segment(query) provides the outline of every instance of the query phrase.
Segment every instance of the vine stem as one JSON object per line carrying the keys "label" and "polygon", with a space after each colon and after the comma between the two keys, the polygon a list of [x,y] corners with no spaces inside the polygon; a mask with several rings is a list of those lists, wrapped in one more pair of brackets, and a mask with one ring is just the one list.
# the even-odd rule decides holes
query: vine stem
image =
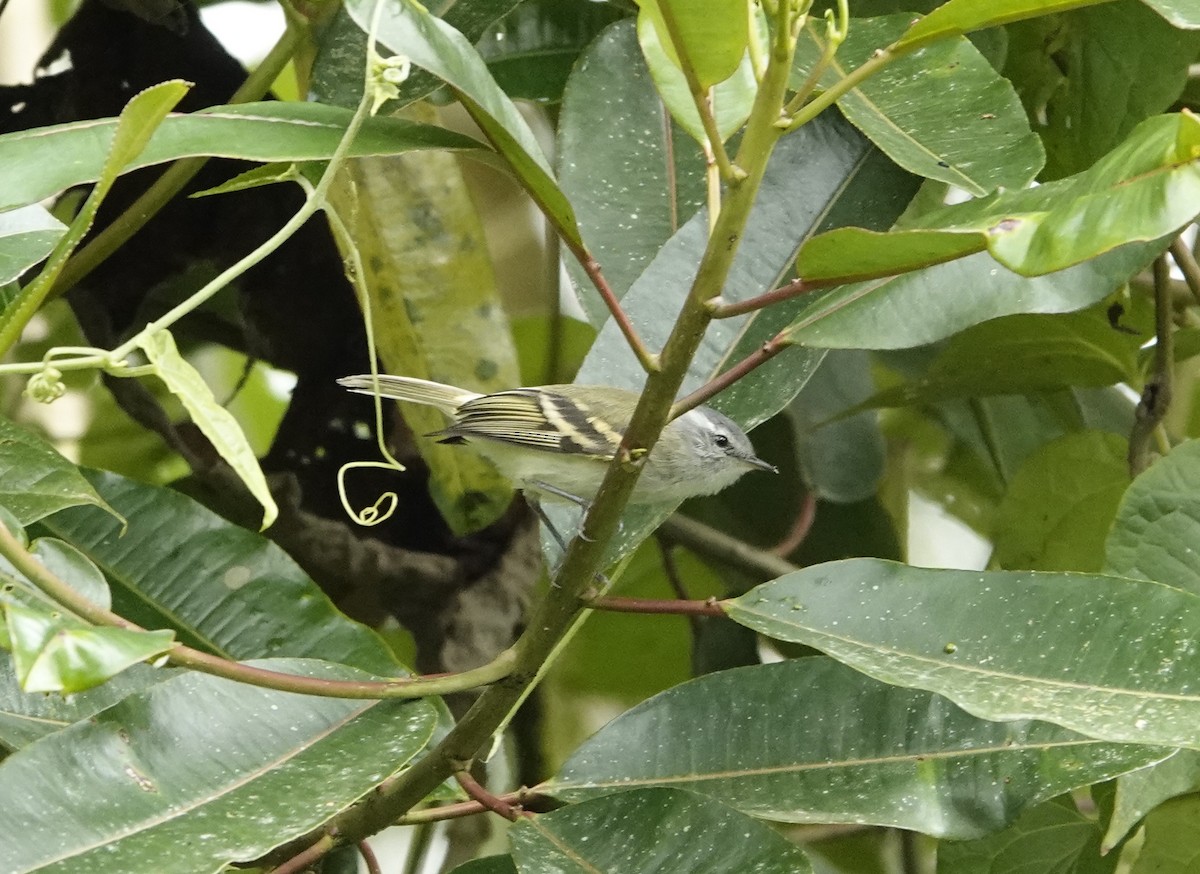
{"label": "vine stem", "polygon": [[[515,653],[508,649],[486,665],[462,673],[427,677],[398,678],[393,680],[356,681],[332,680],[294,675],[246,665],[178,644],[166,653],[171,664],[258,687],[325,697],[374,700],[421,698],[468,690],[503,679],[515,665]],[[88,600],[34,557],[7,527],[0,525],[0,554],[41,591],[57,603],[94,625],[141,632],[146,629]]]}

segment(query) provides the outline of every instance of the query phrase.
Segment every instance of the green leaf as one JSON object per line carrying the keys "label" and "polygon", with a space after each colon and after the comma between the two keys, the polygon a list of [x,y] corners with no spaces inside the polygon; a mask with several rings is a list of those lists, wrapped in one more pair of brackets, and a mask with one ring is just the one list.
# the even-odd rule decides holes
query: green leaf
{"label": "green leaf", "polygon": [[264,508],[261,530],[268,528],[278,516],[278,509],[254,452],[236,419],[218,403],[201,375],[180,355],[170,332],[164,328],[138,338],[138,346],[146,355],[156,375],[182,403],[194,423]]}
{"label": "green leaf", "polygon": [[[828,113],[778,142],[722,294],[726,301],[740,301],[780,285],[803,241],[820,229],[856,220],[888,224],[901,212],[916,189],[916,179],[900,171],[841,118]],[[707,217],[698,213],[670,239],[629,290],[621,303],[650,349],[661,348],[693,280],[707,242]],[[793,347],[778,355],[710,403],[748,428],[761,423],[788,404],[813,372],[823,352]],[[787,325],[802,304],[791,302],[711,324],[689,371],[682,390],[691,391],[761,347]],[[604,325],[575,380],[581,384],[598,383],[637,390],[643,385],[644,373],[615,324]],[[619,552],[636,543],[664,516],[665,508],[637,508],[627,517],[614,549]]]}
{"label": "green leaf", "polygon": [[945,842],[939,844],[937,871],[941,874],[1107,874],[1116,867],[1119,853],[1103,859],[1100,854],[1100,829],[1095,821],[1082,815],[1068,801],[1047,803],[1027,812],[1011,829],[975,841],[963,843]]}
{"label": "green leaf", "polygon": [[1107,852],[1118,845],[1132,829],[1151,811],[1165,800],[1200,789],[1200,752],[1189,750],[1178,750],[1169,758],[1152,766],[1123,775],[1116,782],[1116,795],[1113,813],[1103,840],[1103,850]]}
{"label": "green leaf", "polygon": [[146,661],[171,649],[175,643],[172,631],[134,631],[125,629],[82,626],[75,620],[31,610],[10,603],[5,605],[8,637],[11,645],[16,673],[21,689],[26,692],[58,692],[68,694],[94,688],[134,664]]}
{"label": "green leaf", "polygon": [[8,510],[24,526],[65,507],[91,505],[101,508],[120,519],[96,492],[75,466],[39,438],[0,416],[0,506]]}
{"label": "green leaf", "polygon": [[191,499],[168,489],[149,486],[108,473],[89,472],[88,477],[102,495],[129,518],[128,531],[122,536],[121,526],[95,508],[66,509],[39,523],[51,533],[77,547],[108,575],[115,607],[119,614],[147,628],[173,628],[184,643],[233,659],[290,656],[320,658],[348,664],[385,677],[399,670],[385,643],[369,629],[344,617],[283,550],[267,539],[224,520]]}
{"label": "green leaf", "polygon": [[[1042,719],[1103,740],[1200,748],[1200,695],[1192,685],[1200,667],[1200,597],[1166,585],[1097,575],[1026,572],[975,572],[921,569],[873,559],[852,559],[807,568],[767,583],[724,605],[731,618],[771,637],[810,645],[881,681],[938,692],[981,719]],[[1114,648],[1112,641],[1139,641],[1137,646]]]}
{"label": "green leaf", "polygon": [[[413,64],[430,72],[449,85],[473,119],[504,158],[521,183],[570,244],[582,245],[572,207],[560,190],[534,134],[513,103],[495,83],[482,59],[462,34],[444,21],[433,17],[425,8],[413,0],[388,0],[384,6],[378,30],[378,40],[394,52],[407,57]],[[368,29],[377,0],[351,0],[345,7],[361,28]]]}
{"label": "green leaf", "polygon": [[939,40],[984,28],[1105,2],[1108,0],[1005,0],[999,3],[994,0],[949,0],[915,24],[892,46],[892,50],[907,50]]}
{"label": "green leaf", "polygon": [[454,868],[451,874],[518,874],[513,859],[511,855],[494,855],[470,861]]}
{"label": "green leaf", "polygon": [[522,874],[623,874],[646,871],[703,871],[707,874],[807,874],[812,870],[806,856],[798,847],[768,827],[713,801],[674,789],[642,789],[602,797],[517,822],[508,832],[517,865]]}
{"label": "green leaf", "polygon": [[1200,28],[1200,10],[1193,0],[1142,0],[1149,6],[1174,26],[1179,28],[1194,29]]}
{"label": "green leaf", "polygon": [[[1057,39],[1039,41],[1034,48],[1061,73],[1057,85],[1044,101],[1034,101],[1029,108],[1049,156],[1042,181],[1052,180],[1084,170],[1120,143],[1143,120],[1168,110],[1180,95],[1188,79],[1188,68],[1200,49],[1200,34],[1175,29],[1141,2],[1123,0],[1080,10],[1062,18]],[[1037,58],[1024,60],[1025,65],[1042,61]]]}
{"label": "green leaf", "polygon": [[941,837],[973,837],[1007,826],[1025,809],[1063,792],[1143,766],[1170,754],[1164,748],[1102,743],[1043,722],[985,722],[930,693],[884,685],[825,658],[811,657],[711,674],[664,692],[614,720],[573,753],[558,775],[537,789],[567,801],[578,801],[626,788],[672,786],[711,796],[747,814],[776,821],[877,824],[909,829]]}
{"label": "green leaf", "polygon": [[[29,746],[0,763],[0,804],[7,814],[0,822],[0,871],[67,870],[120,874],[161,874],[166,858],[174,874],[212,872],[233,861],[249,861],[319,825],[405,765],[430,740],[437,720],[427,702],[366,702],[313,697],[262,689],[188,671],[128,697],[97,716]],[[361,679],[362,673],[346,667],[298,660],[256,663],[265,668],[324,678]]]}
{"label": "green leaf", "polygon": [[1025,394],[1077,386],[1102,387],[1124,382],[1136,383],[1140,377],[1137,359],[1138,337],[1122,333],[1109,324],[1103,313],[1091,312],[1062,315],[1039,315],[1021,314],[994,319],[968,328],[952,337],[922,377],[879,392],[865,403],[874,406],[895,406],[943,401],[956,398],[1005,394]]}
{"label": "green leaf", "polygon": [[[695,105],[695,101],[685,77],[678,64],[672,61],[668,43],[660,39],[660,33],[644,15],[639,15],[637,27],[638,40],[657,90],[675,121],[697,142],[704,143],[709,140]],[[749,116],[757,91],[757,83],[748,55],[729,77],[712,88],[712,103],[716,126],[722,141],[726,140],[741,127]]]}
{"label": "green leaf", "polygon": [[[105,609],[111,609],[111,593],[102,572],[90,559],[70,544],[54,538],[42,538],[35,540],[30,547],[30,553],[48,570],[92,603]],[[8,564],[1,558],[0,564]]]}
{"label": "green leaf", "polygon": [[[347,109],[315,103],[278,101],[213,107],[196,113],[166,117],[142,152],[125,167],[125,172],[185,157],[208,155],[264,162],[295,162],[328,160],[343,136],[352,113]],[[0,209],[38,202],[70,187],[99,179],[107,145],[119,122],[115,119],[99,119],[35,129],[0,136]],[[386,155],[424,149],[467,151],[485,148],[475,139],[443,129],[395,118],[375,117],[366,120],[349,151],[350,156]],[[48,151],[56,155],[56,161],[41,160]]]}
{"label": "green leaf", "polygon": [[134,665],[93,689],[66,696],[28,693],[21,690],[11,658],[0,658],[0,745],[14,751],[87,718],[111,706],[126,696],[172,676],[173,671],[142,664]]}
{"label": "green leaf", "polygon": [[725,81],[739,68],[748,49],[750,8],[746,0],[724,0],[714,3],[709,0],[640,0],[638,28],[650,27],[672,65],[679,69],[684,62],[693,70],[698,84],[705,89]]}
{"label": "green leaf", "polygon": [[[575,207],[585,243],[603,269],[606,281],[620,299],[669,238],[703,206],[705,196],[703,154],[672,122],[655,91],[638,44],[633,20],[624,20],[609,27],[587,49],[567,83],[558,130],[558,167],[562,188]],[[572,260],[568,265],[582,306],[592,324],[601,325],[610,313],[581,268]]]}
{"label": "green leaf", "polygon": [[1018,313],[1062,313],[1086,308],[1112,293],[1166,247],[1167,241],[1130,245],[1056,273],[1031,278],[1017,275],[983,252],[915,272],[877,280],[841,286],[811,298],[787,331],[790,341],[823,348],[903,349],[935,342],[981,322]]}
{"label": "green leaf", "polygon": [[1193,874],[1200,866],[1200,796],[1192,795],[1171,800],[1163,804],[1148,815],[1145,826],[1145,839],[1130,874]]}
{"label": "green leaf", "polygon": [[46,258],[68,228],[41,206],[35,204],[5,212],[0,212],[0,286],[15,281],[27,270]]}
{"label": "green leaf", "polygon": [[[330,193],[330,201],[344,222],[361,259],[379,357],[385,371],[424,378],[485,392],[498,391],[520,384],[517,361],[478,214],[466,188],[458,164],[452,156],[428,154],[348,161]],[[495,521],[512,502],[512,487],[482,457],[424,436],[446,427],[445,417],[432,408],[406,403],[399,407],[431,472],[430,493],[453,532],[462,534],[480,529]]]}
{"label": "green leaf", "polygon": [[1148,579],[1200,594],[1200,569],[1195,560],[1192,547],[1200,533],[1200,440],[1182,443],[1136,478],[1121,501],[1113,528],[1106,545],[1105,568],[1107,572],[1135,579]]}
{"label": "green leaf", "polygon": [[1105,540],[1129,481],[1126,439],[1100,431],[1083,431],[1063,436],[1036,449],[1017,470],[999,507],[992,538],[995,545],[994,561],[1006,569],[1098,572],[1103,568]]}
{"label": "green leaf", "polygon": [[[1039,139],[1030,129],[1026,114],[1013,88],[964,36],[937,43],[888,65],[840,98],[837,104],[851,122],[902,167],[924,177],[944,181],[980,196],[1001,187],[1022,188],[1034,179],[1046,159]],[[820,83],[827,89],[872,57],[873,53],[903,32],[913,18],[908,12],[892,16],[851,20],[848,36]],[[805,80],[826,49],[825,22],[811,18],[801,37],[792,78],[796,87]]]}

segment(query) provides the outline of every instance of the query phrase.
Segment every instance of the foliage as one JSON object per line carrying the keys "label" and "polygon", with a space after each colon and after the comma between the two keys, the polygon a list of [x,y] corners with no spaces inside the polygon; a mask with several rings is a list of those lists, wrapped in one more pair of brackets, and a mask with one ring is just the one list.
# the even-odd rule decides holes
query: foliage
{"label": "foliage", "polygon": [[[485,815],[501,841],[454,840],[444,865],[464,872],[655,871],[1191,871],[1200,780],[1200,415],[1200,268],[1191,247],[1200,210],[1200,130],[1192,65],[1200,51],[1200,7],[1190,0],[837,0],[523,0],[461,0],[433,12],[412,0],[287,5],[287,31],[249,74],[207,32],[194,5],[84,2],[62,25],[33,84],[2,86],[10,110],[0,122],[0,854],[0,872],[343,871],[354,845],[397,823],[420,836],[437,819]],[[541,508],[569,541],[563,548],[492,468],[464,448],[427,439],[441,416],[342,392],[335,379],[376,367],[489,392],[525,382],[603,384],[641,392],[602,490],[589,505]],[[680,506],[627,506],[644,455],[673,415],[707,402],[754,433],[757,452],[781,468]],[[931,570],[919,553],[969,528],[988,546],[987,564]],[[930,530],[914,510],[928,503],[944,518]]]}

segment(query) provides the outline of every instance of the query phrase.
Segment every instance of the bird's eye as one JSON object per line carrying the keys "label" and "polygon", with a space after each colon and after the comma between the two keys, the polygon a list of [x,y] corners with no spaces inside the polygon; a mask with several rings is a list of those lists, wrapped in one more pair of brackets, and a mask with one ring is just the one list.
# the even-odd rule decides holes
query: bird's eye
{"label": "bird's eye", "polygon": [[727,435],[718,432],[713,438],[715,445],[723,449],[729,449],[731,442]]}

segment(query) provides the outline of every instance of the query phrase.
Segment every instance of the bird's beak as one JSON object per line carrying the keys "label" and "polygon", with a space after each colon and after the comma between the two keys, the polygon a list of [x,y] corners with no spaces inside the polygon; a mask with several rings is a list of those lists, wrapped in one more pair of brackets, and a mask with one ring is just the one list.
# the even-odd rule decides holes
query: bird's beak
{"label": "bird's beak", "polygon": [[744,459],[747,464],[753,467],[778,474],[779,472],[777,467],[755,456],[752,456]]}

